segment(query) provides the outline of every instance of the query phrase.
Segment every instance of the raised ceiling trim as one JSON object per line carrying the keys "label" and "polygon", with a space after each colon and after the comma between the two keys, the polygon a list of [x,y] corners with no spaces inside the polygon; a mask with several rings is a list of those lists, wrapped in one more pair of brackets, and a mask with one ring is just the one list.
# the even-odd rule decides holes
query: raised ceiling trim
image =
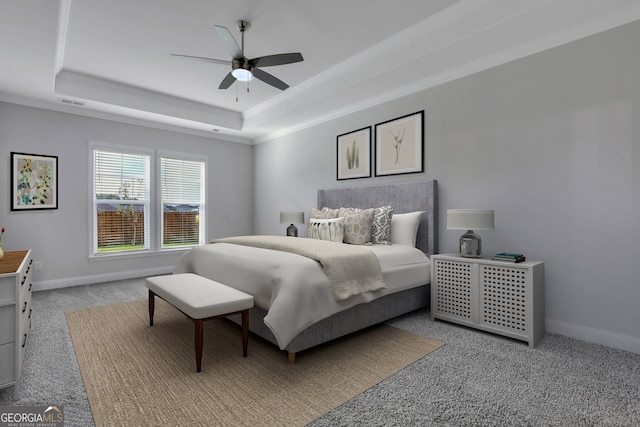
{"label": "raised ceiling trim", "polygon": [[243,118],[241,113],[235,112],[196,102],[131,86],[85,74],[64,69],[56,75],[54,92],[59,95],[63,95],[120,106],[137,110],[184,119],[207,124],[213,127],[222,127],[234,130],[242,130]]}

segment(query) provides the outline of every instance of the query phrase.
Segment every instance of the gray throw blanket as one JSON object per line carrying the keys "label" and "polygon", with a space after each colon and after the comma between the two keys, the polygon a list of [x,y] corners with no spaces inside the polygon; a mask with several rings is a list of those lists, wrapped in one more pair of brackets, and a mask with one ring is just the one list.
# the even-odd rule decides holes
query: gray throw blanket
{"label": "gray throw blanket", "polygon": [[304,256],[318,261],[321,265],[330,282],[334,298],[339,301],[361,293],[373,291],[386,288],[379,262],[375,254],[363,247],[314,239],[282,236],[243,236],[224,238],[214,240],[210,243],[228,243],[289,252]]}

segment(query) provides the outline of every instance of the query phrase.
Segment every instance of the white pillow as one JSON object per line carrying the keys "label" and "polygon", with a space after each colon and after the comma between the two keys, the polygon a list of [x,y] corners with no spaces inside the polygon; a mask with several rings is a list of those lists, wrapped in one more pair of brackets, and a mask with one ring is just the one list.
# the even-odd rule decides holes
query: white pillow
{"label": "white pillow", "polygon": [[308,234],[308,238],[332,241],[342,243],[344,238],[344,231],[345,217],[338,217],[340,218],[321,219],[313,218],[309,220]]}
{"label": "white pillow", "polygon": [[400,214],[394,213],[391,219],[391,243],[415,247],[416,243],[416,237],[421,217],[424,213],[424,211],[415,211],[417,212],[404,213]]}

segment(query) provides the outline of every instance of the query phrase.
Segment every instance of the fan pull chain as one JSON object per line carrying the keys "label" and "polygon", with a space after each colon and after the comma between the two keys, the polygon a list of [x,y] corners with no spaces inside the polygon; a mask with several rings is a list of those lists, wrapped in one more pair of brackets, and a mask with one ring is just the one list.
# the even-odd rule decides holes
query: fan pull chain
{"label": "fan pull chain", "polygon": [[239,84],[234,85],[236,86],[236,102],[238,102],[238,88]]}

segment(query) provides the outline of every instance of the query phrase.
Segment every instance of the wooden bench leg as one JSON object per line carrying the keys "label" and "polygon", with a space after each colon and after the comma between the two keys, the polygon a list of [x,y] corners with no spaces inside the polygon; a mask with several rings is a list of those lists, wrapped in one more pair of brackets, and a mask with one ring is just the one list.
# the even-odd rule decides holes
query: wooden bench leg
{"label": "wooden bench leg", "polygon": [[203,348],[203,331],[204,319],[193,319],[195,324],[195,350],[196,358],[197,372],[201,372],[201,367]]}
{"label": "wooden bench leg", "polygon": [[249,324],[249,310],[243,310],[242,313],[242,335],[243,353],[243,357],[247,357],[248,351]]}
{"label": "wooden bench leg", "polygon": [[153,326],[154,315],[155,305],[155,293],[150,290],[149,289],[148,296],[148,306],[149,312],[150,326]]}

